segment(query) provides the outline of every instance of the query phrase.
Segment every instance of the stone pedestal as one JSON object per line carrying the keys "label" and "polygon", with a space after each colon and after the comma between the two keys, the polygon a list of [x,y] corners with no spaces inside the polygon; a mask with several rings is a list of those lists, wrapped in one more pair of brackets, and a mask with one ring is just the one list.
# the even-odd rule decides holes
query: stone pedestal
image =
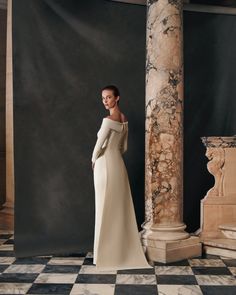
{"label": "stone pedestal", "polygon": [[210,161],[207,164],[208,171],[215,177],[215,184],[207,193],[205,197],[201,202],[201,232],[200,237],[203,242],[205,251],[208,253],[233,257],[236,257],[236,253],[233,252],[236,250],[236,236],[235,232],[236,228],[236,183],[235,179],[236,173],[236,136],[231,137],[202,137],[203,142],[207,148],[206,155]]}
{"label": "stone pedestal", "polygon": [[201,202],[201,223],[202,225],[201,238],[220,238],[224,237],[224,235],[220,228],[221,225],[231,223],[236,223],[236,197],[226,197],[222,198],[215,196],[214,198],[213,196],[209,198],[205,197]]}
{"label": "stone pedestal", "polygon": [[201,250],[202,246],[200,242],[198,237],[194,236],[191,236],[185,239],[171,240],[164,240],[159,239],[164,237],[150,230],[150,232],[146,231],[142,234],[143,240],[142,240],[146,250],[146,254],[149,260],[156,261],[164,263],[168,263],[178,261],[189,258],[201,255]]}
{"label": "stone pedestal", "polygon": [[185,225],[182,221],[183,177],[183,60],[182,1],[178,0],[169,1],[167,0],[151,1],[147,1],[147,29],[146,84],[146,110],[145,143],[145,221],[143,225],[142,238],[143,245],[145,245],[147,250],[147,255],[150,260],[165,262],[175,261],[194,256],[199,256],[201,253],[201,245],[198,238],[190,238],[188,233],[185,230]]}

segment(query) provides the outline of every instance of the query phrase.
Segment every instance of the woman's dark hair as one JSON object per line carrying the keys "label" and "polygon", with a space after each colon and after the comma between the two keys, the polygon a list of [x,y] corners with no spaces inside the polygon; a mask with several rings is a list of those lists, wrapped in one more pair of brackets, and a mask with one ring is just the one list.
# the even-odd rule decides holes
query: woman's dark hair
{"label": "woman's dark hair", "polygon": [[106,90],[112,90],[115,97],[119,96],[120,94],[119,90],[116,86],[112,85],[108,85],[104,87],[101,89],[101,91]]}

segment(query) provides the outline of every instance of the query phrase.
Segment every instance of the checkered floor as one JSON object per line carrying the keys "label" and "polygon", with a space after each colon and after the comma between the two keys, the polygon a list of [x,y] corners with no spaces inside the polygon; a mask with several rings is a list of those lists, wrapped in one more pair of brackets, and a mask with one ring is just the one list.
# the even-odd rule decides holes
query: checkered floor
{"label": "checkered floor", "polygon": [[69,256],[41,256],[15,259],[13,249],[14,240],[12,234],[4,232],[0,234],[0,294],[70,294],[93,295],[154,295],[158,294],[165,295],[191,295],[195,294],[214,295],[236,295],[236,259],[226,259],[215,256],[208,256],[190,259],[166,265],[159,263],[155,263],[154,269],[124,270],[104,272],[97,272],[92,262],[92,253],[80,254],[72,254]]}

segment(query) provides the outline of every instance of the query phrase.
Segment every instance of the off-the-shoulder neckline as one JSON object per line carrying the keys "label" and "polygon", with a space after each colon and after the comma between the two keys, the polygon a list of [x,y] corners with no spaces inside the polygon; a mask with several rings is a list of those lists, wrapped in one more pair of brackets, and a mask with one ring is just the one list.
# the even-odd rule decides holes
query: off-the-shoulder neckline
{"label": "off-the-shoulder neckline", "polygon": [[116,121],[106,117],[102,119],[107,119],[114,122],[121,124],[125,124],[129,122],[128,121],[122,122]]}

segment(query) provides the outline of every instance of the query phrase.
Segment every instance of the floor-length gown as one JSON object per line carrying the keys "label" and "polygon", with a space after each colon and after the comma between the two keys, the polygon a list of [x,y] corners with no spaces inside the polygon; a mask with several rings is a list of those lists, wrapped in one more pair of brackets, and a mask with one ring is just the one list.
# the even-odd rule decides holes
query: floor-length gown
{"label": "floor-length gown", "polygon": [[111,269],[152,268],[148,263],[145,256],[140,239],[136,220],[133,202],[129,182],[127,171],[123,159],[122,154],[127,150],[128,130],[128,121],[124,122],[120,122],[107,118],[103,118],[101,126],[97,134],[97,141],[94,148],[92,156],[92,162],[95,163],[94,168],[95,209],[94,255],[93,262],[97,268],[104,269]]}

